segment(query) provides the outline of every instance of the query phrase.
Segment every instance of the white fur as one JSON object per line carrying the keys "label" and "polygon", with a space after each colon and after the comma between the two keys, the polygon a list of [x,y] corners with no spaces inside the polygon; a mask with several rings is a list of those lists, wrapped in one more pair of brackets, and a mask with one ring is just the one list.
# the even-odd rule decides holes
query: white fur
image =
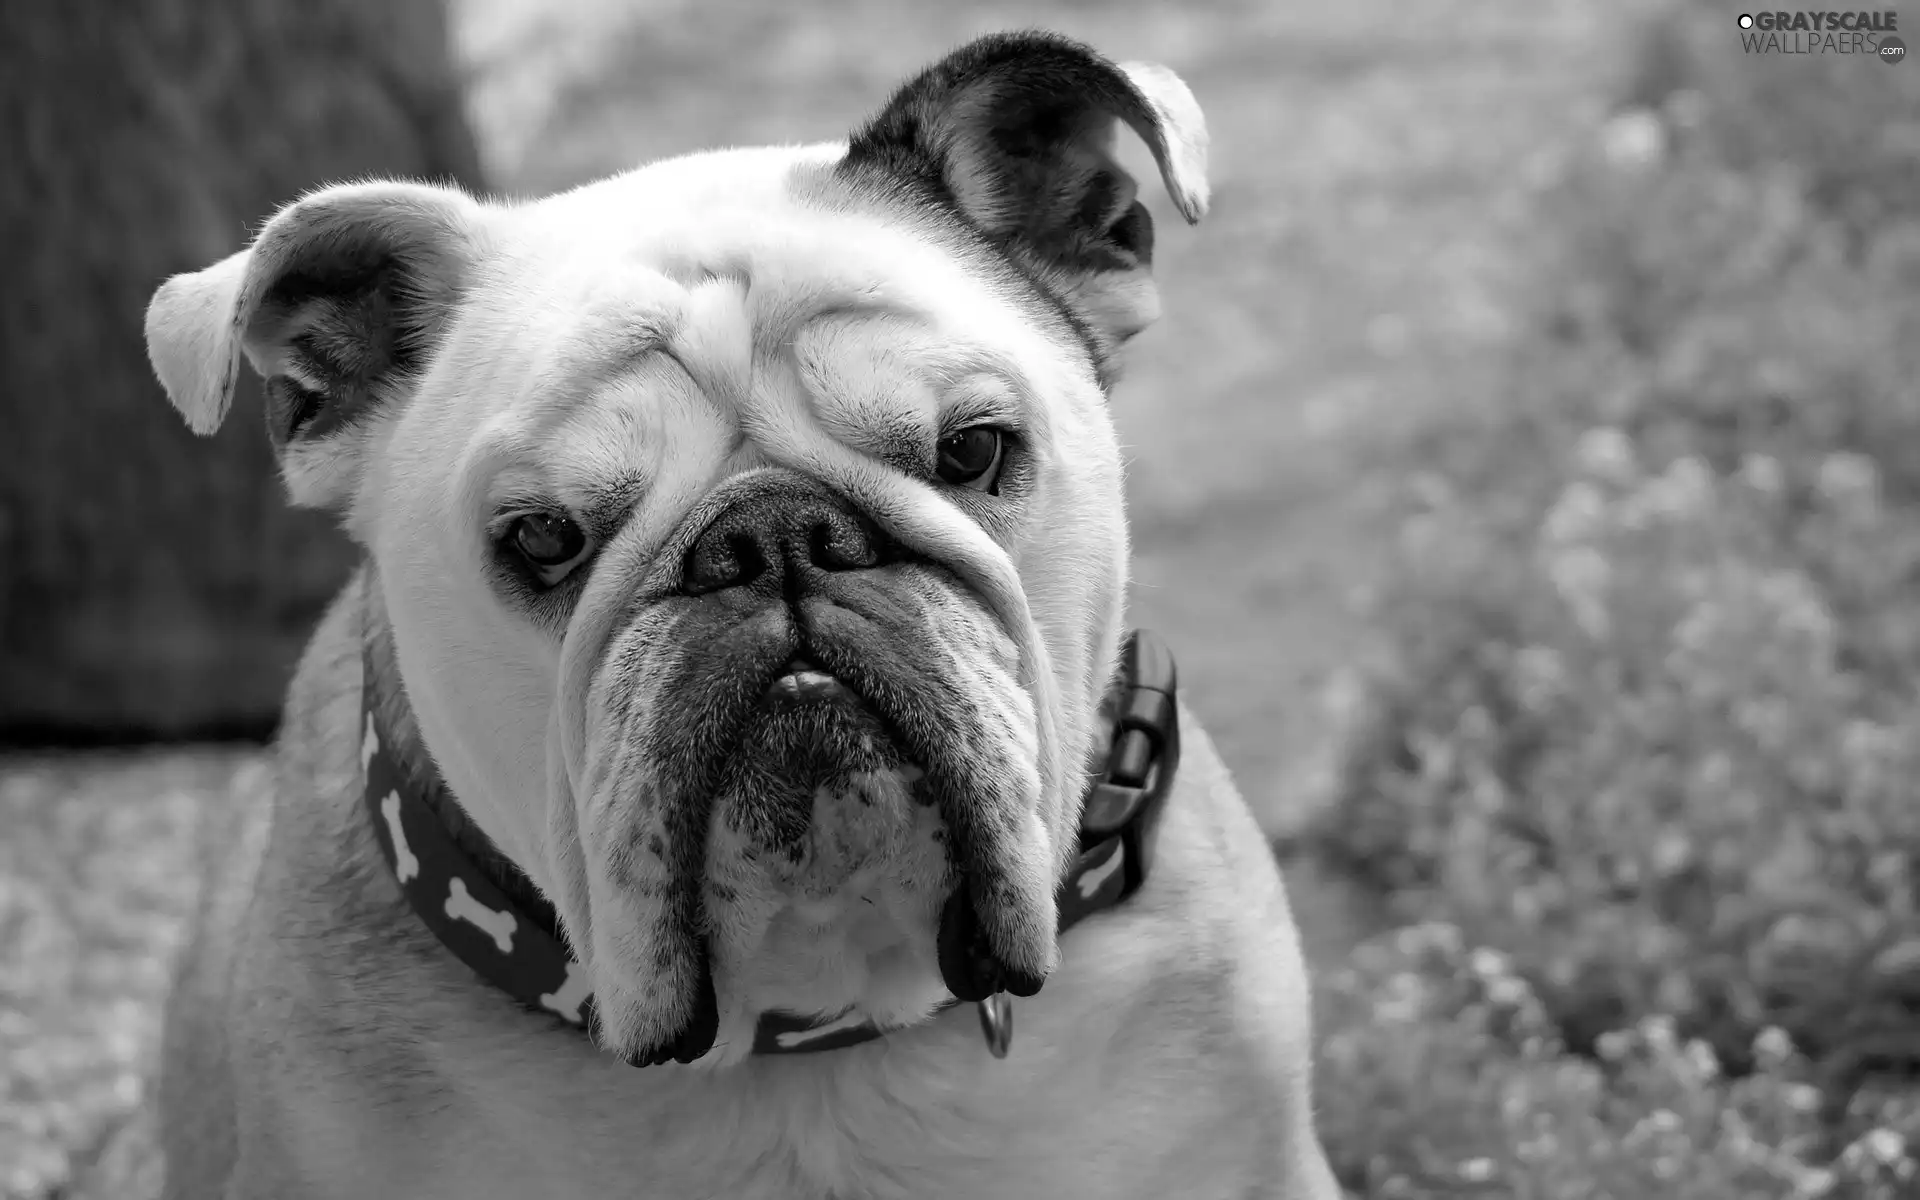
{"label": "white fur", "polygon": [[[843,144],[723,151],[669,160],[537,202],[483,206],[449,199],[473,253],[438,345],[411,391],[343,451],[295,447],[285,471],[336,500],[371,555],[413,717],[435,764],[474,821],[552,897],[585,962],[550,1006],[574,1010],[588,983],[615,1039],[644,1029],[638,995],[653,965],[642,898],[618,886],[608,863],[645,769],[608,723],[603,664],[646,599],[666,593],[717,489],[773,465],[819,478],[959,581],[983,618],[952,633],[974,688],[1007,685],[1005,771],[1024,805],[1004,866],[1057,970],[1039,997],[1019,1003],[1011,1056],[987,1056],[971,1010],[948,1014],[869,1046],[817,1056],[749,1060],[743,1049],[757,1009],[798,1004],[920,1019],[941,995],[929,949],[931,908],[861,925],[856,897],[883,892],[887,881],[858,876],[833,898],[738,920],[742,950],[716,964],[724,1046],[696,1068],[632,1068],[502,1006],[458,962],[406,959],[400,983],[420,1005],[386,1018],[431,1022],[416,1043],[433,1070],[379,1076],[380,1110],[353,1071],[329,1068],[343,1021],[394,1039],[377,1006],[307,1022],[295,1004],[274,1026],[290,1076],[257,1079],[279,1122],[225,1193],[230,1197],[716,1196],[818,1200],[1008,1196],[1330,1200],[1334,1193],[1309,1125],[1305,989],[1284,899],[1258,833],[1196,727],[1161,837],[1154,880],[1125,910],[1092,918],[1055,946],[1053,884],[1074,853],[1079,794],[1119,636],[1127,556],[1119,451],[1103,395],[1085,362],[1048,338],[1017,297],[951,254],[914,217],[817,202],[820,174]],[[582,507],[611,488],[631,502],[625,523],[599,553],[563,636],[532,622],[491,587],[484,568],[486,525],[498,506],[536,489]],[[154,364],[173,401],[198,431],[216,428],[228,402],[257,249],[162,286],[147,317]],[[1019,421],[1035,458],[1035,493],[996,523],[976,520],[939,489],[881,460],[860,439],[882,423],[931,441],[958,407]],[[1138,65],[1128,71],[1176,133],[1163,172],[1182,214],[1195,220],[1206,208],[1204,124],[1172,74]],[[513,921],[460,893],[447,911],[505,937]],[[262,961],[294,974],[308,967],[266,934]],[[241,347],[258,365],[278,361],[271,343]],[[298,205],[268,231],[294,237]],[[275,928],[271,902],[250,917]]]}

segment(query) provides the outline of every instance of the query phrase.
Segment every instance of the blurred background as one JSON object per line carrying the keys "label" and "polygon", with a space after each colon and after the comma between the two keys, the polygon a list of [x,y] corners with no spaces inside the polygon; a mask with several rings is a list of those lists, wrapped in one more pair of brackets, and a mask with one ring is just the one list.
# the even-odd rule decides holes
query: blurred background
{"label": "blurred background", "polygon": [[1747,55],[1730,5],[1693,0],[1472,0],[971,5],[845,0],[791,6],[660,0],[74,0],[12,7],[0,19],[0,243],[15,274],[0,296],[0,558],[0,1200],[51,1200],[140,1096],[171,952],[198,886],[187,859],[192,825],[254,795],[290,666],[351,557],[335,530],[281,502],[253,392],[214,440],[192,439],[149,376],[139,321],[157,281],[239,249],[261,218],[311,185],[359,175],[434,176],[492,193],[537,194],[690,148],[842,136],[909,73],[976,32],[1041,24],[1182,73],[1212,126],[1215,212],[1189,231],[1154,193],[1165,318],[1138,340],[1117,399],[1137,545],[1133,620],[1170,638],[1185,684],[1283,857],[1320,990],[1320,1124],[1340,1178],[1355,1196],[1645,1197],[1649,1200],[1920,1196],[1920,124],[1920,66],[1855,55]]}

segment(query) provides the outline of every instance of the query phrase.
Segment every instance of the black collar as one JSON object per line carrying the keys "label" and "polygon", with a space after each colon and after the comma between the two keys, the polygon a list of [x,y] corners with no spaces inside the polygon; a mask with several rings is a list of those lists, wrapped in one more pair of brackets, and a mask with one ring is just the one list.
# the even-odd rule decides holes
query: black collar
{"label": "black collar", "polygon": [[[477,834],[437,778],[423,783],[400,767],[378,715],[371,661],[363,690],[365,801],[381,851],[417,914],[445,945],[480,976],[527,1007],[586,1030],[593,1017],[586,972],[568,953],[553,909],[521,871],[489,847],[469,852]],[[1136,630],[1126,640],[1110,699],[1114,730],[1105,765],[1089,787],[1083,806],[1079,855],[1058,891],[1059,930],[1064,931],[1084,918],[1128,899],[1141,885],[1151,864],[1154,835],[1179,759],[1175,663],[1165,645],[1148,632]],[[770,1011],[758,1023],[755,1054],[814,1052],[841,1048],[880,1037],[885,1031],[854,1011],[828,1020]],[[1011,1011],[1005,995],[995,995],[981,1005],[982,1026],[995,1055],[1005,1055]]]}

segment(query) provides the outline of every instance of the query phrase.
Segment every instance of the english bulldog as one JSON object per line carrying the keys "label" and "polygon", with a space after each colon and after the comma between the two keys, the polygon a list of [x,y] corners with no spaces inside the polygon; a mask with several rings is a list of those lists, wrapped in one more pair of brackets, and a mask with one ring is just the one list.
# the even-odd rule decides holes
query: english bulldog
{"label": "english bulldog", "polygon": [[335,512],[365,557],[308,648],[287,699],[270,790],[209,843],[211,882],[166,1015],[156,1108],[168,1200],[407,1198],[1321,1200],[1338,1195],[1311,1120],[1308,987],[1282,883],[1259,828],[1178,691],[1168,648],[1122,624],[1128,557],[1120,449],[1106,401],[1125,342],[1156,316],[1151,217],[1114,153],[1121,125],[1140,137],[1188,223],[1207,210],[1206,129],[1191,91],[1164,66],[1115,62],[1058,35],[1023,33],[974,40],[913,78],[843,142],[691,153],[527,203],[398,180],[331,185],[281,208],[242,252],[158,287],[145,320],[154,372],[194,432],[221,426],[243,362],[265,381],[267,428],[292,502]]}

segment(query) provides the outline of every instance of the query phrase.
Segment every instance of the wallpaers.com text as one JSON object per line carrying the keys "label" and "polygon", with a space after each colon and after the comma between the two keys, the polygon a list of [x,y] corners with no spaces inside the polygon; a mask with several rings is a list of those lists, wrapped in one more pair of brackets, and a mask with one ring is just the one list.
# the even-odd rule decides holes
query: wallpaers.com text
{"label": "wallpaers.com text", "polygon": [[1746,53],[1799,54],[1857,54],[1870,57],[1878,56],[1882,39],[1898,30],[1898,14],[1892,11],[1772,11],[1743,14],[1737,19]]}

